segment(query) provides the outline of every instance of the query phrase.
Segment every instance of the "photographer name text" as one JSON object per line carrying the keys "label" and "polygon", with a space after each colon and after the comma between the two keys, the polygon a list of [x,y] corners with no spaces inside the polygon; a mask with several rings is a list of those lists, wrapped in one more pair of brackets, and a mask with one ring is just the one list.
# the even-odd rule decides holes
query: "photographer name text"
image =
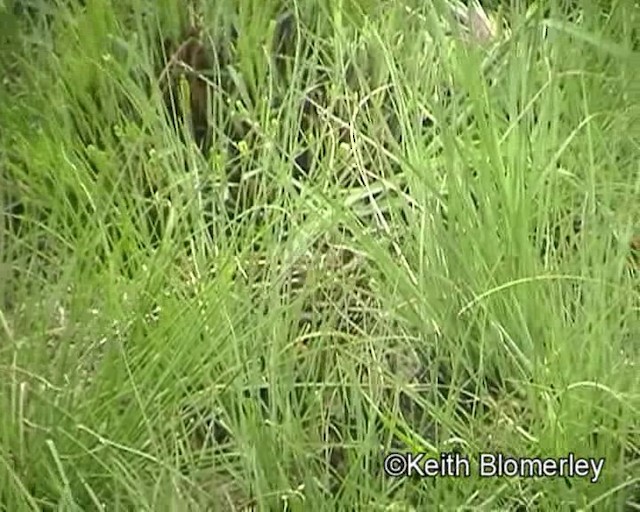
{"label": "photographer name text", "polygon": [[601,476],[605,463],[605,458],[581,457],[569,452],[566,456],[553,458],[519,457],[497,453],[482,453],[478,454],[477,460],[472,460],[467,456],[457,453],[443,453],[436,457],[423,453],[388,453],[384,459],[384,470],[387,475],[393,477],[418,477],[422,478],[439,477],[466,478],[471,476],[473,471],[480,477],[493,478],[497,477],[544,478],[587,478],[592,483],[597,483]]}

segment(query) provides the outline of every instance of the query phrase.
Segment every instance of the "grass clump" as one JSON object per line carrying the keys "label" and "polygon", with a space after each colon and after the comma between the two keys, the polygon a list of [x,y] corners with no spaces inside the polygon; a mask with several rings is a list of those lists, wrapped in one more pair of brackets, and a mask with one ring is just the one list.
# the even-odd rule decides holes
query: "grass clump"
{"label": "grass clump", "polygon": [[[499,8],[490,22],[480,11],[441,1],[428,8],[401,3],[328,1],[299,5],[284,13],[279,2],[222,2],[189,10],[170,0],[153,5],[95,0],[80,4],[58,1],[28,14],[0,4],[3,31],[0,165],[2,169],[1,293],[0,502],[6,510],[556,510],[632,510],[640,506],[638,342],[640,335],[637,265],[631,245],[638,234],[638,8],[630,2],[585,2],[568,12],[543,2]],[[479,453],[534,458],[577,456],[606,459],[600,478],[478,477]],[[469,456],[471,476],[393,479],[384,473],[383,456],[391,451]],[[198,25],[197,41],[209,52],[208,66],[176,73],[164,88],[160,76],[189,24]]]}

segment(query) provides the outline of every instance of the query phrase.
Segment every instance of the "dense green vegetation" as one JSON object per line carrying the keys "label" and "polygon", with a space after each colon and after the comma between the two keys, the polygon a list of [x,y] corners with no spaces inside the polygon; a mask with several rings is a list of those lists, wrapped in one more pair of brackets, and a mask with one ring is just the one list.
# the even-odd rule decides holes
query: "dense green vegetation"
{"label": "dense green vegetation", "polygon": [[[1,1],[0,190],[4,220],[0,234],[0,500],[1,510],[484,510],[637,510],[640,506],[640,287],[630,243],[640,232],[640,7],[630,0],[590,2],[560,9],[561,2],[514,2],[495,7],[493,31],[477,17],[453,16],[446,1],[325,0],[291,5],[288,31],[282,31],[281,2],[264,0],[198,2],[194,11],[177,0],[150,2],[97,0],[35,3]],[[188,130],[188,114],[176,130],[167,116],[159,78],[171,57],[160,52],[163,37],[180,43],[182,29],[195,21],[202,26],[201,43],[227,57],[217,70],[197,70],[213,90],[207,115],[213,129],[210,152],[200,152]],[[476,470],[480,452],[522,457],[605,457],[601,477],[479,478]],[[384,455],[393,451],[424,453],[433,458],[455,451],[472,461],[469,478],[389,478],[383,471]],[[289,63],[276,73],[272,42],[283,36]],[[189,81],[177,78],[176,101],[189,114]],[[313,112],[300,120],[305,97]],[[304,170],[293,162],[306,150]]]}

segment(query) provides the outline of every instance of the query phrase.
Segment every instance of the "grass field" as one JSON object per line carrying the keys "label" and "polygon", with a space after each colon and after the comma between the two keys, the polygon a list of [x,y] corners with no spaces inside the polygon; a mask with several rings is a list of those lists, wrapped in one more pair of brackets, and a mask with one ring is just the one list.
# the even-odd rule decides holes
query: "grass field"
{"label": "grass field", "polygon": [[[481,37],[476,26],[454,21],[445,1],[325,0],[291,5],[293,25],[303,38],[285,73],[276,73],[272,48],[280,5],[274,0],[200,2],[197,6],[206,41],[227,52],[226,91],[211,98],[208,114],[213,130],[210,154],[199,151],[185,125],[176,130],[167,118],[158,79],[159,35],[176,38],[191,15],[183,2],[87,0],[85,8],[68,2],[41,2],[30,16],[1,1],[0,191],[4,220],[0,237],[0,509],[8,511],[75,510],[316,510],[631,511],[640,509],[640,284],[631,244],[640,233],[640,6],[631,0],[581,1],[579,9],[561,11],[554,1],[517,3],[494,12],[494,37]],[[601,473],[541,477],[479,475],[480,459],[487,452],[527,458],[605,458]],[[470,476],[392,478],[385,474],[385,456],[392,452],[469,457]],[[304,137],[298,135],[303,97],[322,79],[324,92]],[[244,125],[243,139],[228,143],[221,127]],[[295,173],[293,159],[306,148],[313,167]],[[176,86],[179,102],[188,112],[190,89],[184,79]],[[230,23],[237,29],[235,44],[228,44]]]}

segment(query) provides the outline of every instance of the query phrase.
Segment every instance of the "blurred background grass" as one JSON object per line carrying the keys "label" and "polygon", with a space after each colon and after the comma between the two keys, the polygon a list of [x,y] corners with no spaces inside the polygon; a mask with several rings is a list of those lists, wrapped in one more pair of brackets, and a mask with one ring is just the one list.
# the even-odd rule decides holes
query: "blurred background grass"
{"label": "blurred background grass", "polygon": [[[281,2],[157,3],[96,1],[1,4],[3,85],[0,98],[3,229],[1,233],[2,418],[0,422],[0,502],[5,510],[422,510],[633,510],[639,506],[638,282],[628,245],[638,229],[639,158],[638,7],[630,1],[559,6],[555,1],[486,5],[496,33],[491,40],[479,41],[453,15],[448,2],[420,3],[330,0],[283,6]],[[604,475],[596,485],[585,479],[464,479],[394,480],[383,476],[381,460],[391,450],[439,453],[456,450],[473,458],[490,450],[525,457],[606,456]],[[186,126],[171,126],[157,76],[168,58],[160,50],[164,37],[180,43],[183,29],[197,19],[202,27],[200,43],[226,59],[206,77],[213,90],[209,103],[211,151],[202,154]],[[276,72],[272,42],[287,19],[289,65],[286,74]],[[188,87],[178,87],[179,102],[188,110]]]}

